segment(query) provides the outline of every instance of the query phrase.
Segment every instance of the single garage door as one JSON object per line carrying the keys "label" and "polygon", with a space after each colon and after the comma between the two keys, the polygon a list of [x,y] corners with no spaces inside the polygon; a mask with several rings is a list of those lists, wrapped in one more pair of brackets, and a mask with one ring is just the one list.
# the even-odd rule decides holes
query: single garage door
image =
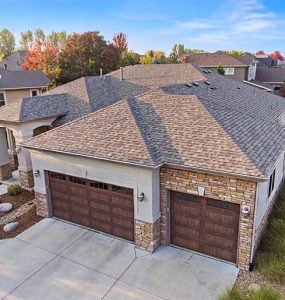
{"label": "single garage door", "polygon": [[216,200],[178,192],[171,191],[170,200],[170,240],[172,244],[199,252],[228,261],[236,263],[237,256],[238,236],[240,205]]}
{"label": "single garage door", "polygon": [[53,216],[85,226],[116,236],[133,241],[134,239],[134,211],[133,190],[128,188],[117,186],[95,181],[93,181],[58,173],[49,172],[49,182]]}

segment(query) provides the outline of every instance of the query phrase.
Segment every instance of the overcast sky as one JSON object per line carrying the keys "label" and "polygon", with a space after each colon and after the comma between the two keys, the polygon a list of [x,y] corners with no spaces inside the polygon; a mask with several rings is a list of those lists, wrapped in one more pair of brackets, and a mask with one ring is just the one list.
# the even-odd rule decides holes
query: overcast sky
{"label": "overcast sky", "polygon": [[169,54],[173,43],[183,43],[186,47],[203,49],[208,51],[238,49],[254,52],[262,49],[266,52],[272,52],[278,49],[285,55],[285,0],[180,0],[67,0],[0,0],[1,8],[0,28],[6,27],[14,33],[18,39],[20,32],[30,29],[43,28],[46,32],[55,31],[80,32],[96,30],[100,31],[107,40],[111,40],[114,33],[123,32],[128,35],[129,48],[137,52],[142,53],[149,49],[162,50]]}

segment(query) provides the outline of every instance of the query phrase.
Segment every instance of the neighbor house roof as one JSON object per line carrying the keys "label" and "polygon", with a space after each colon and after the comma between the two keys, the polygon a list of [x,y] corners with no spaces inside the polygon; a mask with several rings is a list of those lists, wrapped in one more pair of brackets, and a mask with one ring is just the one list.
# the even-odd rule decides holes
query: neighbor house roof
{"label": "neighbor house roof", "polygon": [[[277,122],[278,117],[285,112],[285,100],[281,98],[217,74],[208,74],[201,72],[199,76],[189,77],[154,88],[141,95],[131,97],[99,110],[84,117],[38,136],[24,143],[24,147],[64,153],[150,167],[157,167],[163,164],[200,170],[264,179],[270,175],[275,163],[285,149],[285,134],[284,127]],[[192,86],[186,86],[187,81]]]}
{"label": "neighbor house roof", "polygon": [[28,52],[23,50],[19,50],[14,52],[6,58],[4,60],[0,61],[0,68],[2,68],[13,71],[18,70],[23,63],[24,61],[24,57],[25,57],[27,53]]}
{"label": "neighbor house roof", "polygon": [[16,89],[31,88],[38,88],[47,87],[50,83],[49,79],[48,78],[42,71],[21,71],[19,70],[15,71],[5,70],[0,68],[0,90]]}
{"label": "neighbor house roof", "polygon": [[278,68],[257,68],[256,75],[256,80],[263,82],[270,83],[285,83],[285,68],[280,67]]}
{"label": "neighbor house roof", "polygon": [[220,64],[224,67],[245,67],[249,65],[242,62],[233,56],[221,51],[217,51],[219,52],[211,53],[194,53],[189,55],[187,59],[187,61],[191,63],[196,66],[203,67],[215,67]]}
{"label": "neighbor house roof", "polygon": [[244,64],[249,66],[253,64],[254,62],[258,62],[258,60],[253,54],[247,52],[243,53],[243,54],[239,56],[235,56],[235,58]]}
{"label": "neighbor house roof", "polygon": [[[68,111],[65,115],[57,119],[53,125],[61,125],[97,110],[113,104],[126,98],[131,98],[149,91],[158,87],[171,84],[187,82],[191,78],[194,80],[201,80],[206,78],[199,71],[190,64],[170,65],[137,65],[124,68],[123,73],[124,80],[121,80],[121,71],[119,70],[108,74],[102,78],[99,76],[80,78],[51,90],[42,95],[67,94],[67,102],[64,102]],[[19,104],[14,104],[12,109],[21,105],[21,102],[16,102]],[[1,120],[1,114],[2,106],[0,109],[0,122]],[[38,99],[43,96],[38,96]],[[49,111],[47,106],[47,113]],[[17,109],[20,110],[19,106]]]}

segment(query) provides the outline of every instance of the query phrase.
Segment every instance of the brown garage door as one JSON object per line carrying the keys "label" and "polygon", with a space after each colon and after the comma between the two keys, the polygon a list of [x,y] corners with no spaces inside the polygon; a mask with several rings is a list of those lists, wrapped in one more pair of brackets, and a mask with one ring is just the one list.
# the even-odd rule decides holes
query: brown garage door
{"label": "brown garage door", "polygon": [[216,200],[178,192],[171,191],[170,202],[170,222],[171,234],[170,239],[172,244],[199,252],[231,262],[236,262],[237,254],[239,219],[240,205]]}
{"label": "brown garage door", "polygon": [[134,239],[134,214],[133,193],[132,189],[84,179],[57,173],[49,172],[49,181],[53,215],[59,218],[83,225],[109,234],[133,241]]}

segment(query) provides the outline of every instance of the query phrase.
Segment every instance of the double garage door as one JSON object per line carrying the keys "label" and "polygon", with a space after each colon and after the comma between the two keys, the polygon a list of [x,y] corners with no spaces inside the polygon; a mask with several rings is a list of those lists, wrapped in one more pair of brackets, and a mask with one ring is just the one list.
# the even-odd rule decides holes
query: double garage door
{"label": "double garage door", "polygon": [[127,188],[89,180],[58,173],[49,172],[49,178],[50,192],[53,216],[104,232],[116,236],[132,241],[134,240],[134,213],[133,190]]}
{"label": "double garage door", "polygon": [[231,262],[236,263],[237,256],[238,236],[240,206],[237,204],[225,202],[193,195],[172,191],[170,195],[170,242],[175,245],[196,251]]}

